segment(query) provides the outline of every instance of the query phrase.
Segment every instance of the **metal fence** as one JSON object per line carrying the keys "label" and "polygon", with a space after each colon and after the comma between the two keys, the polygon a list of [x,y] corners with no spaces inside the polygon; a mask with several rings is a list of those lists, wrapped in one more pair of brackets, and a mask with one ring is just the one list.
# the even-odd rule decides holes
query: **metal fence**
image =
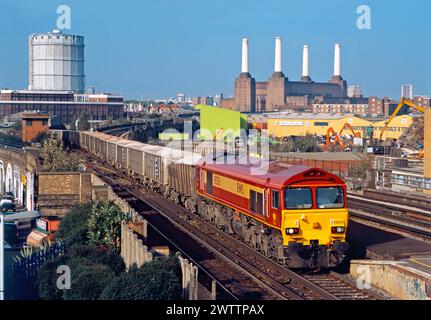
{"label": "metal fence", "polygon": [[37,275],[38,268],[45,262],[51,259],[53,259],[64,254],[64,244],[58,242],[42,250],[38,250],[27,257],[24,257],[12,264],[12,275],[10,285],[6,299],[9,300],[30,300],[37,299],[38,297],[36,285]]}
{"label": "metal fence", "polygon": [[270,159],[285,162],[290,164],[301,165],[322,169],[339,176],[344,178],[348,178],[351,170],[354,166],[359,165],[361,161],[343,161],[325,160],[309,159],[287,156],[270,154]]}

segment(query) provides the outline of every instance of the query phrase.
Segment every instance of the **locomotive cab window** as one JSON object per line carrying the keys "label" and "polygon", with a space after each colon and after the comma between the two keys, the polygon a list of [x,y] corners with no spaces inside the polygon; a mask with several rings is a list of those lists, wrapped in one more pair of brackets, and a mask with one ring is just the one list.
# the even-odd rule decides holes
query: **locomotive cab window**
{"label": "locomotive cab window", "polygon": [[255,191],[254,190],[250,190],[250,210],[257,213],[262,214],[263,214],[263,194]]}
{"label": "locomotive cab window", "polygon": [[312,208],[313,204],[312,197],[312,192],[310,188],[286,188],[284,192],[285,204],[285,209],[308,209]]}
{"label": "locomotive cab window", "polygon": [[212,194],[213,190],[213,173],[207,171],[206,174],[206,190],[208,194]]}
{"label": "locomotive cab window", "polygon": [[279,192],[278,190],[272,190],[272,208],[277,209],[281,208],[280,207],[280,203]]}
{"label": "locomotive cab window", "polygon": [[342,188],[340,187],[319,187],[321,188],[317,188],[317,206],[322,209],[327,208],[343,208],[344,206],[344,192]]}

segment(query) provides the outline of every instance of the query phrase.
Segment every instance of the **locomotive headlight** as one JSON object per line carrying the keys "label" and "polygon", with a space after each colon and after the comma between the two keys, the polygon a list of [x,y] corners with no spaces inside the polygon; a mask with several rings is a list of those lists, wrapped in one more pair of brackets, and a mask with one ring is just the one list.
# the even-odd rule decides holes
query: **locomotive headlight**
{"label": "locomotive headlight", "polygon": [[299,232],[299,228],[286,228],[286,233],[287,235],[291,235],[298,234]]}
{"label": "locomotive headlight", "polygon": [[345,228],[343,227],[337,226],[339,227],[332,227],[331,230],[332,233],[340,233],[340,234],[345,232]]}

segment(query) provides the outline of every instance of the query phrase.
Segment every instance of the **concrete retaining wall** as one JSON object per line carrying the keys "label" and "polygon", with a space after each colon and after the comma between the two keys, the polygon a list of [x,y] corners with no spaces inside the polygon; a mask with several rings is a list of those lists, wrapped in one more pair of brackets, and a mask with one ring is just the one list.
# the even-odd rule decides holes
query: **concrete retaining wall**
{"label": "concrete retaining wall", "polygon": [[431,276],[419,270],[411,268],[405,262],[365,260],[351,260],[350,274],[355,277],[359,288],[366,288],[370,283],[372,286],[385,291],[397,299],[408,300],[431,300]]}

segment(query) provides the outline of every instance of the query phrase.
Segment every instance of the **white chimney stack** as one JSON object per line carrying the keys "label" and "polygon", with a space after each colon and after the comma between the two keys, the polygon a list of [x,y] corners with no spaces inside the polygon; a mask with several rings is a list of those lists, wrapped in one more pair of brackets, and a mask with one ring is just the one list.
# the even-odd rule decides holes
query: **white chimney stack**
{"label": "white chimney stack", "polygon": [[341,75],[341,45],[339,44],[335,44],[334,59],[334,77],[340,77]]}
{"label": "white chimney stack", "polygon": [[281,50],[282,42],[282,38],[280,37],[276,37],[275,40],[275,59],[274,72],[282,72],[282,48]]}
{"label": "white chimney stack", "polygon": [[303,48],[303,60],[302,77],[304,78],[308,78],[309,76],[309,47],[308,45],[304,45]]}
{"label": "white chimney stack", "polygon": [[243,73],[247,73],[249,72],[248,63],[248,40],[247,38],[243,38],[242,41],[242,63],[241,72]]}

